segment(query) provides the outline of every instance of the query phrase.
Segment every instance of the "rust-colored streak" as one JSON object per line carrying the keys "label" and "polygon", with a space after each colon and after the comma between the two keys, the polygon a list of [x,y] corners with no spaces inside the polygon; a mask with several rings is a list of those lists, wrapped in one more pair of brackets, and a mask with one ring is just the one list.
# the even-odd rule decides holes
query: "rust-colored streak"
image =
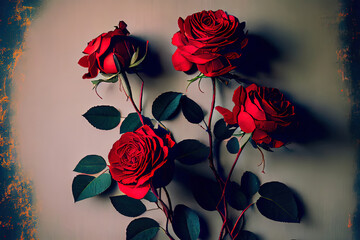
{"label": "rust-colored streak", "polygon": [[350,214],[349,213],[348,223],[347,227],[350,228],[352,227],[352,218]]}

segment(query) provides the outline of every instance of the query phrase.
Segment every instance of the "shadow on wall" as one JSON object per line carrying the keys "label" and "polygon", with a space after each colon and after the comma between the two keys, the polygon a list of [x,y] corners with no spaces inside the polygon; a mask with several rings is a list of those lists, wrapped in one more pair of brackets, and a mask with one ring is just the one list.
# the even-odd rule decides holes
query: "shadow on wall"
{"label": "shadow on wall", "polygon": [[250,34],[248,36],[248,43],[244,50],[242,57],[239,59],[237,71],[245,76],[250,77],[256,77],[260,73],[264,73],[271,76],[272,70],[271,65],[274,60],[280,60],[282,56],[280,50],[278,49],[271,43],[263,37],[258,35]]}
{"label": "shadow on wall", "polygon": [[[160,76],[164,71],[160,61],[160,58],[156,50],[152,47],[151,43],[149,43],[146,57],[142,63],[133,69],[134,71],[129,71],[129,73],[141,72],[145,74],[147,77],[152,78],[152,81],[156,80],[158,76]],[[140,50],[140,57],[141,55],[142,57],[145,52],[146,40],[144,40],[140,38],[135,36],[131,36],[133,40],[134,39],[138,42],[138,46],[142,46]]]}

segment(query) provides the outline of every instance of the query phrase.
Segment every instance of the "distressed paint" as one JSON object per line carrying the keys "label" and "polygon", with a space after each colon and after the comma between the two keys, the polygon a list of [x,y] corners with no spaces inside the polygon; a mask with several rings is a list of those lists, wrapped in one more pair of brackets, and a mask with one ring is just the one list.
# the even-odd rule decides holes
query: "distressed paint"
{"label": "distressed paint", "polygon": [[357,206],[354,214],[349,213],[349,219],[347,224],[348,228],[352,228],[353,232],[353,239],[360,239],[360,162],[360,80],[359,82],[360,74],[360,70],[359,66],[360,60],[360,55],[359,51],[360,47],[360,5],[359,1],[353,0],[346,1],[344,0],[341,3],[341,11],[339,14],[339,32],[342,43],[341,48],[337,51],[338,59],[340,63],[340,67],[338,70],[341,79],[347,83],[348,88],[345,94],[348,97],[352,107],[351,112],[351,128],[353,140],[355,141],[357,149],[357,172],[354,189],[357,197]]}
{"label": "distressed paint", "polygon": [[1,2],[0,19],[0,55],[1,53],[0,62],[0,239],[36,239],[36,218],[32,203],[32,190],[31,181],[26,177],[22,171],[21,165],[17,158],[15,148],[15,141],[12,135],[10,114],[11,88],[15,69],[24,49],[23,37],[31,23],[31,19],[38,5],[35,6],[36,1],[24,1],[20,0],[14,1],[10,1],[5,2]]}

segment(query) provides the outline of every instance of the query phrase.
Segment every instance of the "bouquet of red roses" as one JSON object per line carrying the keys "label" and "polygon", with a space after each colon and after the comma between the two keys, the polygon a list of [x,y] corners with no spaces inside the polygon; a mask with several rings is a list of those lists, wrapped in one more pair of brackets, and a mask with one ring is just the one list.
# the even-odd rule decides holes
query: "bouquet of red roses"
{"label": "bouquet of red roses", "polygon": [[[140,74],[142,63],[147,59],[148,43],[131,37],[125,22],[121,21],[115,30],[104,33],[89,42],[83,53],[86,54],[79,61],[80,65],[88,69],[83,79],[93,79],[100,73],[103,77],[91,81],[97,94],[97,86],[102,83],[118,83],[135,110],[122,121],[120,111],[113,106],[101,105],[90,108],[83,116],[95,127],[102,130],[111,130],[120,126],[120,136],[109,150],[107,161],[99,155],[86,155],[73,170],[79,173],[73,180],[72,189],[75,202],[101,194],[111,186],[112,181],[116,181],[122,194],[110,197],[111,203],[118,212],[126,216],[136,218],[127,226],[126,239],[153,239],[161,229],[169,239],[197,239],[201,237],[199,214],[182,203],[173,207],[171,203],[171,194],[166,187],[172,180],[175,168],[180,165],[194,165],[208,160],[209,169],[212,173],[213,180],[200,176],[191,176],[191,189],[197,203],[205,210],[218,212],[223,224],[218,229],[218,239],[257,239],[255,234],[245,229],[243,218],[246,211],[255,204],[261,214],[270,219],[283,222],[300,222],[300,216],[297,202],[292,192],[285,184],[278,182],[269,182],[261,184],[259,179],[254,173],[247,171],[243,173],[240,184],[231,180],[235,167],[244,148],[249,145],[259,150],[262,157],[262,173],[266,165],[263,150],[271,151],[287,143],[281,136],[288,134],[297,124],[294,107],[279,90],[262,86],[241,84],[234,92],[232,99],[234,105],[231,110],[216,105],[216,84],[227,82],[237,77],[231,72],[236,71],[248,42],[247,34],[244,30],[245,23],[221,10],[198,12],[178,21],[179,31],[174,34],[172,42],[177,48],[172,57],[173,67],[179,71],[200,73],[188,83],[208,79],[213,88],[212,100],[207,119],[201,107],[184,93],[176,92],[166,92],[157,97],[152,104],[152,116],[143,116],[143,100],[144,82]],[[176,117],[179,110],[191,124],[197,124],[208,134],[208,143],[203,143],[195,139],[187,139],[177,142],[169,129],[165,126],[166,122]],[[236,155],[229,173],[223,174],[219,169],[214,152],[216,143],[224,142],[228,151]],[[143,201],[153,202],[166,216],[166,224],[162,227],[156,220],[146,217],[138,217],[148,210]],[[137,105],[131,89],[131,85],[127,76],[128,72],[137,75],[142,83]],[[214,124],[212,123],[214,110],[218,111],[223,117]],[[236,218],[229,212],[235,211]]]}

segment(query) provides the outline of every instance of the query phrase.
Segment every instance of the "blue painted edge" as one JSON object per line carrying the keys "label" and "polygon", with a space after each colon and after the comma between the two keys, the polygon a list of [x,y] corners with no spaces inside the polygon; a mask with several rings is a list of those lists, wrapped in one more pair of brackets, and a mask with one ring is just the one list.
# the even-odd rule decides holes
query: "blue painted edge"
{"label": "blue painted edge", "polygon": [[9,0],[0,2],[0,239],[36,239],[36,217],[33,210],[32,199],[32,190],[31,181],[25,177],[21,171],[21,166],[17,160],[14,140],[10,130],[11,124],[10,120],[11,112],[10,106],[11,98],[11,91],[13,82],[12,75],[18,56],[22,51],[22,44],[24,40],[24,33],[31,20],[35,15],[40,7],[42,1],[38,0]]}
{"label": "blue painted edge", "polygon": [[[346,83],[350,94],[351,104],[351,108],[350,127],[353,140],[356,144],[356,153],[357,170],[355,178],[354,191],[356,195],[356,209],[353,216],[349,218],[348,227],[353,229],[353,239],[360,239],[360,80],[360,5],[360,1],[354,0],[340,0],[340,6],[341,6],[339,15],[342,19],[339,24],[339,34],[341,42],[341,49],[345,55],[339,57],[342,64],[342,72],[346,76],[342,78]],[[341,206],[340,202],[338,207],[344,209],[345,212],[348,206]]]}

